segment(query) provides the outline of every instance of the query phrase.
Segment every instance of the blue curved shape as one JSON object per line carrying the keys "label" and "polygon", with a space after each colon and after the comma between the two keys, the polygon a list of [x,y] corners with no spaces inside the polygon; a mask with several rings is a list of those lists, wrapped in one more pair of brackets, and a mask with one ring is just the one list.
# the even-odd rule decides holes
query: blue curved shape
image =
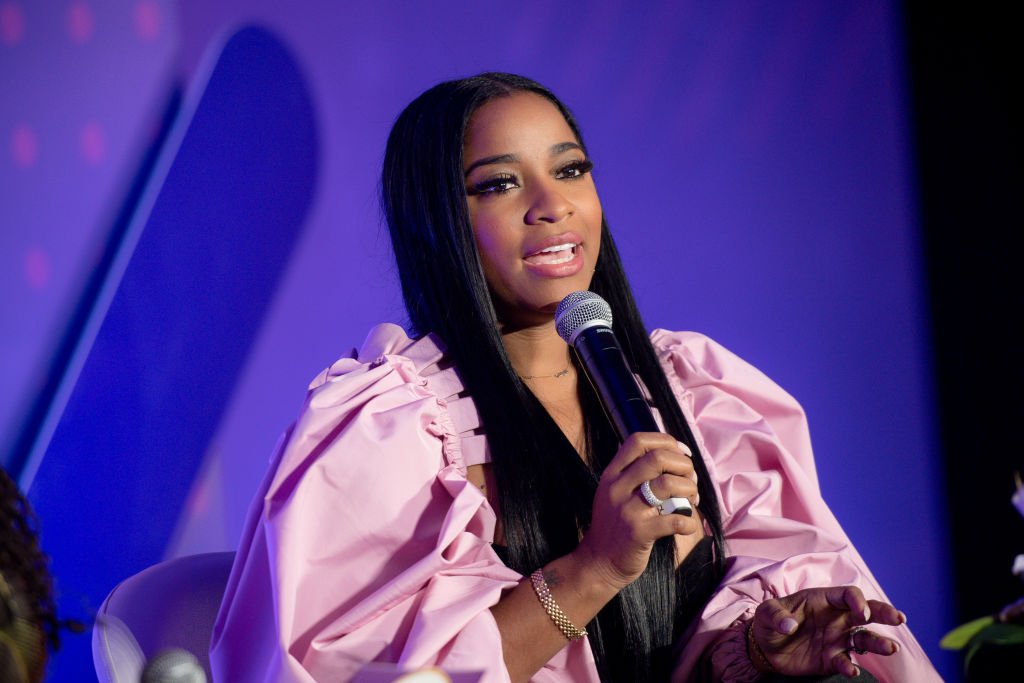
{"label": "blue curved shape", "polygon": [[[181,121],[159,165],[167,174],[150,178],[151,209],[129,233],[138,237],[117,284],[108,281],[109,307],[94,314],[103,317],[29,491],[42,525],[45,549],[51,556],[62,616],[89,621],[110,589],[122,579],[161,560],[189,490],[302,230],[313,197],[318,166],[315,112],[300,68],[283,44],[261,27],[246,27],[227,39],[199,96],[185,103]],[[50,669],[51,680],[90,680],[93,676],[88,637],[68,637]]]}

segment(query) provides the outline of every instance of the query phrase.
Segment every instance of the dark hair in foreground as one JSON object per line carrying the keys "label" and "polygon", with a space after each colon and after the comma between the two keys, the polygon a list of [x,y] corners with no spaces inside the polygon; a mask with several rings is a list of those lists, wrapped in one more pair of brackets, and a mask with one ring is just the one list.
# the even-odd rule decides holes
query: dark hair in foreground
{"label": "dark hair in foreground", "polygon": [[34,682],[43,680],[47,658],[47,648],[56,649],[59,643],[58,632],[61,625],[57,620],[47,559],[38,545],[35,517],[20,491],[4,470],[0,467],[0,681]]}
{"label": "dark hair in foreground", "polygon": [[[417,334],[432,332],[439,335],[474,401],[488,437],[511,567],[524,575],[577,547],[581,531],[589,526],[593,498],[601,472],[620,445],[587,381],[578,383],[585,417],[589,463],[585,463],[512,368],[499,335],[499,322],[480,263],[468,211],[464,177],[463,138],[471,115],[488,100],[527,91],[546,98],[560,110],[582,147],[586,148],[572,114],[550,91],[532,80],[508,74],[487,73],[435,86],[413,101],[397,119],[388,140],[382,176],[381,201],[390,232],[408,316]],[[666,678],[674,641],[704,605],[686,605],[675,575],[673,538],[659,540],[644,574],[606,606],[587,628],[603,681],[642,681]],[[630,363],[647,386],[670,434],[690,447],[698,475],[701,510],[712,531],[718,575],[723,563],[721,520],[717,500],[695,440],[678,405],[644,327],[606,223],[602,222],[601,248],[591,289],[608,301],[615,315],[615,330]]]}

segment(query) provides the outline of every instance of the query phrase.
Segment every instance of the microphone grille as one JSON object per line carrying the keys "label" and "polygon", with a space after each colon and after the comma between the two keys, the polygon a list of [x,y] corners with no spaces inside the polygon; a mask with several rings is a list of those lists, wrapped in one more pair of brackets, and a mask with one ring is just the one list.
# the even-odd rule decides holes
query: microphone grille
{"label": "microphone grille", "polygon": [[576,336],[585,329],[597,325],[612,327],[613,318],[610,306],[601,296],[589,291],[578,291],[567,295],[560,303],[555,313],[557,333],[571,346],[575,341]]}
{"label": "microphone grille", "polygon": [[186,650],[179,648],[170,648],[158,654],[146,664],[141,677],[142,683],[207,683],[206,673],[196,657]]}

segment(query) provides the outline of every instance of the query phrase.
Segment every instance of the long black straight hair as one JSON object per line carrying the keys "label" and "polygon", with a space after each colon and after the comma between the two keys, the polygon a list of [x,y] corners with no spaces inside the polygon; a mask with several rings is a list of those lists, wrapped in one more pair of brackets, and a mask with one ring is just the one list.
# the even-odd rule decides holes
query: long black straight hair
{"label": "long black straight hair", "polygon": [[[587,382],[578,383],[586,424],[588,459],[584,461],[512,368],[499,333],[499,321],[480,261],[469,216],[464,176],[463,141],[470,118],[480,106],[495,98],[526,91],[544,97],[559,109],[581,145],[586,150],[578,125],[568,108],[542,85],[523,77],[500,73],[488,73],[439,84],[416,98],[398,117],[387,142],[381,185],[382,207],[390,232],[406,308],[415,334],[432,332],[440,336],[476,406],[488,439],[511,568],[525,575],[574,549],[589,525],[593,498],[601,472],[617,451],[618,442]],[[667,677],[670,653],[690,614],[676,585],[674,539],[669,537],[658,540],[644,574],[609,603],[588,626],[592,646],[603,681],[648,681]],[[615,315],[614,328],[628,361],[646,385],[669,433],[690,447],[698,477],[702,513],[710,529],[715,549],[715,575],[722,574],[723,546],[719,506],[696,441],[676,401],[642,321],[606,222],[602,220],[601,246],[591,289],[608,301]]]}

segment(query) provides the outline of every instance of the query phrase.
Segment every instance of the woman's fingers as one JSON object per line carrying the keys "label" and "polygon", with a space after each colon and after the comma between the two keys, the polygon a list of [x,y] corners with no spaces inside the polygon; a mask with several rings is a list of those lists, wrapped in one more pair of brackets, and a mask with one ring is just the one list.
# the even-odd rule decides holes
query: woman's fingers
{"label": "woman's fingers", "polygon": [[849,677],[859,675],[859,668],[855,660],[856,655],[867,653],[888,656],[898,653],[901,647],[897,641],[873,631],[867,624],[899,625],[907,621],[904,614],[886,602],[866,599],[859,588],[852,586],[835,586],[800,590],[790,595],[764,601],[755,611],[750,630],[767,660],[781,672],[792,675],[821,675],[834,672]]}
{"label": "woman's fingers", "polygon": [[858,654],[871,653],[882,655],[891,655],[899,652],[900,647],[898,642],[869,630],[865,628],[856,628],[850,631],[848,649]]}
{"label": "woman's fingers", "polygon": [[[667,442],[663,441],[657,444],[645,443],[644,446],[653,446],[633,459],[627,467],[612,475],[610,492],[617,500],[624,501],[635,493],[646,480],[651,482],[653,492],[660,498],[671,497],[678,494],[673,486],[673,480],[661,480],[655,491],[655,480],[666,474],[688,479],[696,493],[696,475],[692,461],[671,437],[667,437]],[[604,476],[609,476],[607,468]],[[673,494],[668,496],[662,493]]]}
{"label": "woman's fingers", "polygon": [[669,473],[664,473],[652,479],[648,480],[651,491],[658,498],[662,500],[674,497],[688,498],[693,505],[697,505],[699,501],[697,487],[693,477],[687,477]]}
{"label": "woman's fingers", "polygon": [[664,473],[668,473],[690,478],[695,480],[696,476],[692,459],[683,453],[676,442],[672,440],[669,447],[663,446],[649,450],[637,458],[633,462],[623,473],[621,478],[633,486],[637,486],[644,481],[652,479]]}
{"label": "woman's fingers", "polygon": [[788,609],[782,600],[776,599],[770,599],[761,604],[755,614],[760,621],[774,632],[784,635],[792,635],[800,625],[796,615]]}
{"label": "woman's fingers", "polygon": [[650,523],[653,535],[659,538],[675,534],[684,535],[689,535],[694,533],[701,528],[700,523],[696,517],[677,514],[660,515],[651,518]]}
{"label": "woman's fingers", "polygon": [[860,669],[851,659],[849,652],[845,651],[840,651],[832,658],[832,662],[835,672],[850,678],[857,677],[860,673]]}
{"label": "woman's fingers", "polygon": [[658,432],[639,432],[630,435],[622,444],[615,456],[605,469],[604,475],[614,479],[619,478],[621,474],[637,460],[649,452],[660,449],[665,450],[679,450],[679,443],[670,435]]}
{"label": "woman's fingers", "polygon": [[[604,471],[595,496],[590,527],[581,542],[579,549],[594,561],[605,564],[612,583],[626,585],[643,571],[654,543],[657,539],[675,534],[691,534],[700,530],[701,526],[697,518],[663,513],[654,503],[676,497],[689,499],[693,504],[697,496],[696,478],[688,449],[669,435],[661,433],[637,433],[628,437]],[[649,500],[642,496],[640,486],[649,481]]]}
{"label": "woman's fingers", "polygon": [[859,588],[855,586],[836,586],[825,589],[825,598],[829,606],[839,610],[845,610],[850,613],[849,617],[851,626],[870,623],[872,614],[868,602]]}
{"label": "woman's fingers", "polygon": [[905,614],[890,604],[885,602],[874,600],[868,600],[867,602],[871,612],[871,622],[876,623],[897,626],[904,624],[907,619]]}

